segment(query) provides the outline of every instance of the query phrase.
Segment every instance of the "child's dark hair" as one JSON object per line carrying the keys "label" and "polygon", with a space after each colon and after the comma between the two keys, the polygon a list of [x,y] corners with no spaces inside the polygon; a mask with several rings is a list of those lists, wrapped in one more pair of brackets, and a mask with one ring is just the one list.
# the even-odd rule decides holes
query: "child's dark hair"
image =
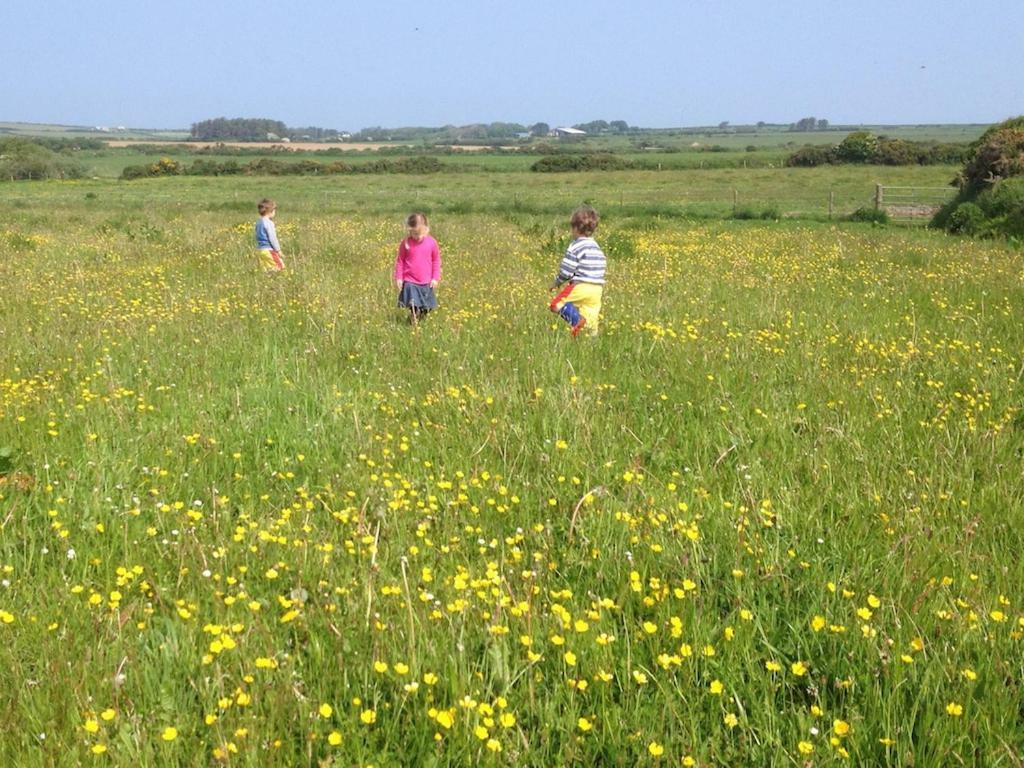
{"label": "child's dark hair", "polygon": [[430,226],[426,215],[420,212],[416,212],[409,215],[406,223],[407,227],[414,228],[421,226]]}
{"label": "child's dark hair", "polygon": [[599,220],[599,216],[595,209],[588,205],[582,205],[573,212],[570,223],[573,229],[581,235],[586,236],[592,235],[598,226]]}
{"label": "child's dark hair", "polygon": [[258,213],[262,216],[276,209],[276,203],[271,199],[265,198],[258,203]]}

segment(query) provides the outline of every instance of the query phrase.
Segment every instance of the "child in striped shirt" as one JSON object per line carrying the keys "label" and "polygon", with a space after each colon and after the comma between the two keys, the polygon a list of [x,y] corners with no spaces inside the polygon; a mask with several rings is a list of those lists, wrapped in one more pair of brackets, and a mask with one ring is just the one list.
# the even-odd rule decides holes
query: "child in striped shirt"
{"label": "child in striped shirt", "polygon": [[584,205],[574,211],[570,221],[573,239],[566,251],[551,289],[558,291],[548,306],[571,326],[571,335],[575,338],[585,326],[591,335],[597,334],[606,267],[606,257],[592,236],[598,225],[599,215],[590,205]]}
{"label": "child in striped shirt", "polygon": [[273,200],[266,198],[258,202],[258,212],[260,216],[255,225],[255,236],[259,262],[265,272],[275,272],[282,271],[284,267],[280,244],[277,238],[275,226],[273,220],[276,213],[276,204]]}

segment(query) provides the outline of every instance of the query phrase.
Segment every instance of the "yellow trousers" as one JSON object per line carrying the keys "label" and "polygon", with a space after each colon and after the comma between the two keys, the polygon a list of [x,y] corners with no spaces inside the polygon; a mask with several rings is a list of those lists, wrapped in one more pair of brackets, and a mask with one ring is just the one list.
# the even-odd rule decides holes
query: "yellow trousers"
{"label": "yellow trousers", "polygon": [[270,272],[275,271],[280,271],[284,269],[284,263],[278,251],[269,249],[259,249],[258,254],[260,266],[266,271]]}
{"label": "yellow trousers", "polygon": [[596,334],[599,326],[599,319],[602,301],[603,286],[589,283],[571,283],[562,287],[549,306],[552,312],[558,313],[571,323],[570,319],[563,310],[566,304],[572,304],[577,309],[579,314],[586,322],[584,328],[592,334]]}

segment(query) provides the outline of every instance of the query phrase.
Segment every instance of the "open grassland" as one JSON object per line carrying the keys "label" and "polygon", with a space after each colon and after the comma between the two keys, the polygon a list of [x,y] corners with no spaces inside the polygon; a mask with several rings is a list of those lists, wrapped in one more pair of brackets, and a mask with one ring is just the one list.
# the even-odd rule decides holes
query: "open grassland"
{"label": "open grassland", "polygon": [[[819,223],[707,223],[682,219],[640,205],[634,175],[605,174],[595,196],[588,177],[458,176],[441,193],[430,180],[372,178],[355,187],[338,180],[175,180],[8,185],[0,241],[0,633],[0,765],[54,765],[1019,765],[1024,755],[1024,571],[1022,553],[1022,257],[1017,251],[915,231]],[[611,207],[598,236],[611,259],[601,335],[573,342],[544,306],[571,208],[586,196]],[[389,272],[404,213],[429,206],[445,259],[440,311],[414,331],[395,310]],[[271,278],[256,271],[250,243],[254,201],[269,192],[281,202],[278,224],[289,271]]]}
{"label": "open grassland", "polygon": [[562,222],[575,205],[586,199],[611,219],[635,219],[641,223],[655,217],[721,218],[731,216],[735,207],[775,208],[780,216],[827,220],[831,193],[836,217],[873,204],[876,184],[947,188],[959,169],[951,166],[828,166],[816,168],[730,168],[651,171],[607,171],[583,173],[528,173],[525,165],[506,172],[500,161],[522,163],[523,157],[494,157],[495,167],[481,171],[468,165],[465,173],[346,175],[322,177],[191,177],[144,179],[118,183],[107,180],[89,180],[61,186],[56,184],[4,185],[5,202],[25,217],[41,223],[49,219],[53,205],[70,206],[68,215],[100,222],[127,217],[158,224],[186,219],[198,212],[230,213],[247,222],[255,201],[270,194],[284,210],[294,213],[371,214],[401,218],[401,212],[416,209],[439,215],[484,214],[501,217],[541,217]]}
{"label": "open grassland", "polygon": [[[285,145],[266,142],[187,142],[184,132],[139,130],[106,134],[93,129],[0,122],[0,136],[108,140],[106,149],[67,150],[64,156],[76,159],[86,177],[118,178],[127,166],[150,165],[165,156],[187,166],[198,160],[219,163],[232,161],[242,165],[262,157],[281,162],[340,162],[355,166],[409,154],[438,156],[448,172],[526,172],[542,155],[541,150],[575,153],[610,152],[626,163],[654,170],[721,169],[779,169],[796,149],[809,144],[838,144],[852,129],[798,132],[777,127],[724,129],[658,129],[619,135],[593,135],[577,142],[544,138],[502,147],[434,145],[423,139],[403,142],[293,142]],[[986,125],[942,125],[936,126],[865,126],[880,136],[917,142],[968,143],[979,137]],[[222,154],[212,154],[219,145],[225,148]]]}

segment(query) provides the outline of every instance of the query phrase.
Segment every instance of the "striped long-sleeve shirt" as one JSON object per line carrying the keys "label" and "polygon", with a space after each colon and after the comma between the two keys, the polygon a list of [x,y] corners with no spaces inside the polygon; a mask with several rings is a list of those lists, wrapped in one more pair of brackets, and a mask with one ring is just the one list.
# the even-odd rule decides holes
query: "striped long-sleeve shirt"
{"label": "striped long-sleeve shirt", "polygon": [[281,251],[282,249],[276,235],[276,229],[273,220],[267,216],[263,216],[256,221],[255,230],[255,234],[257,249],[262,250],[268,250]]}
{"label": "striped long-sleeve shirt", "polygon": [[598,285],[605,285],[606,256],[592,237],[579,237],[569,245],[561,262],[555,284],[559,285],[570,280],[576,283],[586,283]]}

